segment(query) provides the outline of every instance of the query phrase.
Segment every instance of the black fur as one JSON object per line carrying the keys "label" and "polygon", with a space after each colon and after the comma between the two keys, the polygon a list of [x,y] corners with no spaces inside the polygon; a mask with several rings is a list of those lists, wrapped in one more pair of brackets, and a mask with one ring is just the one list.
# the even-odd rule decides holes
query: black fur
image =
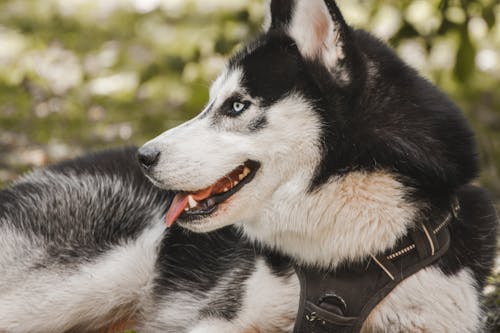
{"label": "black fur", "polygon": [[293,40],[284,34],[279,32],[271,32],[251,43],[244,49],[230,60],[230,68],[238,67],[243,69],[243,78],[241,83],[252,97],[258,98],[261,102],[260,107],[265,108],[271,106],[286,95],[296,90],[302,92],[310,86],[310,79],[305,71],[306,70],[299,52]]}
{"label": "black fur", "polygon": [[292,13],[295,6],[294,1],[284,0],[275,0],[271,2],[271,28],[275,29],[282,28],[289,24],[292,18]]}
{"label": "black fur", "polygon": [[[464,202],[463,223],[452,226],[452,233],[457,237],[450,253],[440,264],[448,274],[456,273],[461,263],[476,271],[479,285],[483,284],[494,255],[496,221],[491,203],[484,195],[474,203],[470,195],[471,188],[462,189],[478,174],[477,153],[473,134],[461,111],[447,96],[407,65],[386,45],[365,31],[352,29],[345,22],[334,1],[326,1],[333,21],[336,26],[345,56],[334,70],[325,67],[320,60],[303,59],[294,41],[285,33],[291,18],[294,2],[272,1],[273,18],[270,30],[233,57],[230,62],[230,67],[243,69],[243,87],[266,108],[291,93],[298,93],[311,102],[322,123],[322,135],[323,159],[311,184],[311,191],[318,190],[326,181],[353,171],[390,171],[407,187],[408,199],[421,208],[422,219],[432,216],[438,219],[447,212],[454,195],[459,195]],[[465,258],[481,258],[482,268]],[[478,219],[485,214],[490,219]]]}
{"label": "black fur", "polygon": [[270,106],[285,95],[295,91],[317,104],[315,109],[323,122],[323,130],[324,158],[311,187],[316,188],[332,177],[356,170],[392,170],[419,192],[430,192],[448,196],[475,177],[478,171],[477,156],[472,133],[459,109],[441,92],[398,58],[391,49],[364,31],[355,31],[347,29],[352,38],[345,47],[352,53],[358,53],[358,57],[349,57],[350,61],[358,61],[349,66],[358,70],[346,72],[353,80],[346,86],[335,81],[321,63],[303,59],[293,41],[282,32],[273,29],[231,60],[231,66],[243,68],[244,72],[243,84],[252,96],[261,99],[263,107]]}
{"label": "black fur", "polygon": [[458,218],[450,228],[451,236],[451,242],[450,249],[441,260],[439,265],[444,272],[448,274],[454,274],[464,267],[469,267],[474,274],[477,282],[478,291],[483,289],[487,276],[491,275],[491,268],[494,264],[498,222],[496,211],[489,195],[483,190],[477,187],[471,186],[465,186],[458,191],[458,197],[461,209]]}
{"label": "black fur", "polygon": [[260,117],[251,122],[248,128],[250,131],[251,132],[256,132],[265,128],[266,128],[267,124],[268,124],[267,119],[265,116],[261,116],[263,117]]}
{"label": "black fur", "polygon": [[221,289],[217,289],[217,294],[201,312],[201,317],[221,317],[227,320],[233,319],[239,311],[244,290],[241,285],[248,278],[255,268],[256,252],[248,243],[244,242],[233,228],[226,228],[213,233],[205,234],[196,234],[185,231],[175,225],[167,234],[160,248],[157,269],[160,274],[157,279],[154,294],[157,299],[161,299],[167,294],[173,292],[183,292],[190,293],[198,291],[202,293],[216,288],[222,277],[231,279],[231,283]]}

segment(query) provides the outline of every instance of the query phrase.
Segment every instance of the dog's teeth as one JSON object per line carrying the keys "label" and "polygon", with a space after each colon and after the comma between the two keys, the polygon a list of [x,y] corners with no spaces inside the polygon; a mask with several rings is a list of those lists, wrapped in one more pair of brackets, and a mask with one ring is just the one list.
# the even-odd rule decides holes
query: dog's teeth
{"label": "dog's teeth", "polygon": [[239,182],[238,181],[234,181],[233,186],[235,186],[239,184]]}
{"label": "dog's teeth", "polygon": [[191,208],[191,209],[197,206],[198,203],[197,202],[190,194],[188,197],[189,208]]}
{"label": "dog's teeth", "polygon": [[189,208],[187,207],[183,210],[187,212],[188,210],[189,212]]}
{"label": "dog's teeth", "polygon": [[248,167],[244,167],[244,168],[241,174],[239,174],[239,179],[240,181],[244,179],[244,178],[249,175],[251,171]]}
{"label": "dog's teeth", "polygon": [[228,192],[229,190],[228,186],[227,188],[226,186],[223,190],[223,192]]}

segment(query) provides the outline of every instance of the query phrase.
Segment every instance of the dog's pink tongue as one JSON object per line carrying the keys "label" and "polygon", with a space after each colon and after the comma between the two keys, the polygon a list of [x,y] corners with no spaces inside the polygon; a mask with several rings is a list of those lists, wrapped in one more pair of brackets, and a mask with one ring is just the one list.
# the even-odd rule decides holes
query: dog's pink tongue
{"label": "dog's pink tongue", "polygon": [[177,194],[174,198],[167,213],[166,218],[166,223],[168,227],[171,227],[187,206],[188,204],[188,195],[186,194]]}
{"label": "dog's pink tongue", "polygon": [[188,205],[188,196],[191,195],[195,201],[201,201],[207,198],[211,195],[212,191],[212,187],[208,188],[192,194],[180,193],[175,196],[166,215],[166,223],[169,228],[174,224],[177,219],[183,212]]}

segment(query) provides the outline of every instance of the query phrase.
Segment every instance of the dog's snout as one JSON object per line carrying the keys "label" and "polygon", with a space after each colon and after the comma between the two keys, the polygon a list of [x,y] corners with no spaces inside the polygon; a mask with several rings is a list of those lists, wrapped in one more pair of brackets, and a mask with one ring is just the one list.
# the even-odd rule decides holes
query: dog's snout
{"label": "dog's snout", "polygon": [[143,169],[148,170],[152,167],[157,164],[160,156],[160,151],[158,150],[153,147],[147,145],[142,147],[141,147],[138,152],[138,159]]}

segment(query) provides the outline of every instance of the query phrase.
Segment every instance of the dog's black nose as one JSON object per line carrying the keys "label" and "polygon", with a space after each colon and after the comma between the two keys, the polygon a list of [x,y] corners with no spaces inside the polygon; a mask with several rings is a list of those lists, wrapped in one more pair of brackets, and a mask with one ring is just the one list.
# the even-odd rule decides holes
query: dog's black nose
{"label": "dog's black nose", "polygon": [[160,152],[154,148],[150,146],[146,145],[146,146],[141,147],[138,152],[138,159],[141,165],[145,170],[149,170],[152,167],[157,164],[160,156]]}

